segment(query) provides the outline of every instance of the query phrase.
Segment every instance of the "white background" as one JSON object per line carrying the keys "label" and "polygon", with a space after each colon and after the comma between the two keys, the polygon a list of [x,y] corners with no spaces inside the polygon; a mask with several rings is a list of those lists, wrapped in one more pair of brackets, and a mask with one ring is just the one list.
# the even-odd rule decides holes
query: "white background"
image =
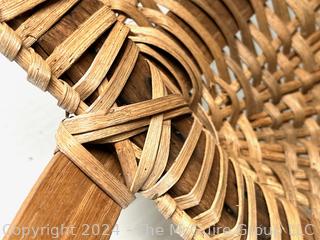
{"label": "white background", "polygon": [[[0,126],[1,138],[0,147],[1,151],[0,182],[0,240],[3,236],[3,228],[12,221],[16,213],[44,168],[52,157],[55,144],[55,132],[59,123],[64,118],[64,113],[56,104],[56,100],[47,93],[44,93],[26,81],[26,74],[17,64],[9,62],[6,58],[0,55],[1,88],[0,95]],[[112,236],[112,240],[127,240],[182,239],[171,232],[171,224],[166,222],[154,207],[153,202],[144,199],[138,196],[138,198],[128,209],[123,210],[118,223],[117,232]],[[155,228],[158,228],[160,234],[151,234]],[[164,229],[164,233],[160,232]]]}

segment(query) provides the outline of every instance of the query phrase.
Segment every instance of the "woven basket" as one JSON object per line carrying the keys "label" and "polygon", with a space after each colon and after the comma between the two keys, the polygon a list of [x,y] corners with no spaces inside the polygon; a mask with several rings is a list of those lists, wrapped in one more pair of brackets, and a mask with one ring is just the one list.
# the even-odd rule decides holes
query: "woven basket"
{"label": "woven basket", "polygon": [[[320,2],[316,0],[56,0],[3,0],[0,6],[0,51],[8,58],[17,62],[28,74],[28,81],[54,96],[68,115],[57,130],[57,145],[59,150],[121,208],[127,207],[134,199],[137,192],[154,201],[165,218],[170,219],[178,226],[177,231],[183,239],[320,239],[319,218],[320,124]],[[115,155],[121,166],[123,178],[108,169],[93,152],[94,148]],[[268,234],[256,232],[260,226],[271,229]],[[6,239],[16,239],[10,235]]]}

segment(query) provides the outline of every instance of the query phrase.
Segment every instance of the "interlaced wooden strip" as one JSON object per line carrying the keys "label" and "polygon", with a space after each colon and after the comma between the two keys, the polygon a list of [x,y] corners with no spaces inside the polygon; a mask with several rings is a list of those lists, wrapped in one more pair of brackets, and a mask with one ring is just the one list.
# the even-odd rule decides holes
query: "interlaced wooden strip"
{"label": "interlaced wooden strip", "polygon": [[[80,0],[73,0],[71,1],[67,1],[63,2],[59,1],[55,3],[50,5],[46,8],[41,8],[41,10],[37,11],[33,16],[29,17],[26,21],[22,23],[16,31],[19,36],[24,39],[24,46],[29,47],[34,43],[46,32],[72,7]],[[53,14],[51,18],[46,17],[50,14]]]}
{"label": "interlaced wooden strip", "polygon": [[[58,100],[58,104],[68,112],[77,115],[63,120],[57,134],[58,148],[107,194],[122,207],[127,207],[139,191],[146,197],[154,199],[161,213],[178,225],[178,233],[185,239],[259,239],[256,230],[259,225],[271,229],[270,239],[317,239],[319,235],[319,215],[316,207],[319,203],[320,158],[319,147],[320,42],[319,21],[320,1],[274,0],[266,1],[256,0],[132,0],[95,0],[96,10],[80,20],[79,27],[73,28],[54,47],[45,49],[49,56],[45,59],[40,56],[36,47],[55,29],[71,9],[86,1],[7,1],[1,6],[0,51],[28,72],[28,80],[44,91],[48,91]],[[113,176],[85,147],[89,144],[114,144],[126,182],[126,186]],[[308,223],[312,223],[313,235],[303,237]],[[67,72],[77,72],[79,79],[71,83]],[[218,226],[228,227],[228,231],[211,233]],[[138,75],[143,66],[149,73],[148,77]],[[78,62],[85,63],[86,68],[77,69]],[[242,227],[248,230],[243,237]]]}
{"label": "interlaced wooden strip", "polygon": [[56,48],[46,61],[51,68],[52,72],[55,76],[60,77],[81,55],[101,34],[108,29],[115,20],[114,14],[107,7],[103,7],[85,22],[67,39],[60,45]]}

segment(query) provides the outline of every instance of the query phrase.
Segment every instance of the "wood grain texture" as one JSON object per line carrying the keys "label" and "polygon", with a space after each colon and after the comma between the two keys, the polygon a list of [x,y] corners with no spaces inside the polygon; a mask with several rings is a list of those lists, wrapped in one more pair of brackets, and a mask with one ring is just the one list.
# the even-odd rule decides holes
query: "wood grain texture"
{"label": "wood grain texture", "polygon": [[[180,227],[178,232],[185,239],[256,239],[258,235],[253,231],[259,226],[279,231],[282,239],[303,239],[302,234],[291,236],[290,224],[296,223],[300,231],[310,222],[318,223],[315,208],[318,198],[319,150],[317,140],[319,136],[317,118],[319,69],[317,54],[319,50],[319,35],[316,26],[316,12],[320,4],[315,2],[273,1],[275,9],[258,1],[204,0],[144,0],[138,8],[137,1],[95,1],[83,0],[58,22],[49,21],[52,26],[35,44],[36,53],[22,44],[24,40],[14,30],[15,24],[1,23],[1,51],[10,59],[14,60],[28,72],[29,81],[43,90],[47,90],[58,99],[58,105],[69,112],[78,115],[63,121],[57,135],[59,148],[108,194],[123,206],[128,205],[121,194],[126,187],[120,182],[117,190],[116,182],[105,172],[94,156],[84,150],[88,143],[102,144],[115,144],[128,188],[134,193],[141,190],[144,195],[155,200],[162,213]],[[78,93],[73,86],[86,81],[85,77],[92,74],[91,70],[98,66],[107,39],[116,30],[119,34],[121,23],[131,30],[112,47],[115,55],[111,56],[109,65],[94,84],[95,88],[85,95]],[[179,96],[184,104],[171,108],[166,95]],[[231,228],[228,232],[210,234],[217,226]],[[242,222],[250,232],[241,237],[239,227]],[[272,231],[270,239],[279,239],[278,232]],[[165,14],[157,5],[165,6],[169,12]],[[305,148],[297,150],[293,145],[297,142]],[[101,21],[105,17],[111,21],[104,26]],[[110,184],[102,180],[101,176],[109,177]],[[55,61],[61,58],[60,67],[55,66]],[[288,6],[294,15],[287,17]],[[316,233],[320,225],[314,223],[313,227]],[[163,144],[164,139],[170,139],[170,144]],[[49,56],[46,61],[38,56]],[[260,238],[269,238],[265,232]],[[84,38],[80,45],[77,37]],[[126,158],[131,161],[128,166],[125,162]],[[249,18],[253,12],[257,18]],[[127,18],[137,24],[129,24]],[[267,148],[264,143],[272,143]],[[165,164],[159,163],[162,157]],[[308,235],[303,238],[314,239]],[[281,163],[284,168],[276,166]]]}
{"label": "wood grain texture", "polygon": [[[10,226],[8,233],[4,239],[20,239],[21,235],[15,235],[16,229],[37,229],[46,228],[42,236],[39,232],[37,236],[42,239],[52,239],[55,233],[55,229],[59,229],[59,239],[78,239],[83,238],[87,233],[91,236],[87,239],[109,239],[113,228],[120,213],[120,207],[112,200],[76,166],[66,157],[61,153],[56,153],[54,158],[50,162],[25,201],[19,212]],[[95,155],[104,164],[105,168],[112,172],[119,178],[121,175],[120,168],[114,156],[96,148],[91,150]],[[100,226],[101,230],[96,237],[91,231],[87,231],[87,225],[93,226],[95,224]],[[23,239],[32,239],[32,234]]]}

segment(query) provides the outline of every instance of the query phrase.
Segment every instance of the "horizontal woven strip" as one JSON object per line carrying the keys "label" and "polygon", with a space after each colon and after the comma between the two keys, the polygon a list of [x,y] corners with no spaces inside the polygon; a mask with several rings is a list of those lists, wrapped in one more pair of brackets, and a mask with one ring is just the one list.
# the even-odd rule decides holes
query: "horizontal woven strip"
{"label": "horizontal woven strip", "polygon": [[[303,228],[311,222],[315,239],[319,234],[319,216],[318,212],[320,159],[319,148],[320,61],[319,2],[315,0],[274,0],[265,2],[261,0],[123,0],[95,0],[93,10],[74,27],[70,25],[57,45],[43,58],[34,44],[41,44],[45,34],[55,30],[56,25],[64,21],[65,14],[87,1],[7,1],[1,6],[0,51],[11,60],[15,60],[28,74],[28,80],[42,90],[50,92],[58,101],[58,105],[73,115],[62,122],[57,133],[57,147],[107,194],[125,209],[134,199],[134,194],[140,192],[146,197],[153,199],[165,218],[170,218],[178,227],[178,233],[185,239],[241,239],[241,226],[245,225],[249,231],[245,239],[257,239],[257,233],[253,231],[261,224],[272,228],[271,239],[280,239],[284,235],[291,239],[303,239]],[[114,177],[86,148],[86,144],[112,144],[122,167],[125,184]],[[228,216],[234,220],[229,231],[211,234],[211,230],[217,226],[229,224]],[[70,71],[77,72],[80,79],[71,81],[67,78]],[[87,69],[77,69],[77,63],[86,61]]]}

